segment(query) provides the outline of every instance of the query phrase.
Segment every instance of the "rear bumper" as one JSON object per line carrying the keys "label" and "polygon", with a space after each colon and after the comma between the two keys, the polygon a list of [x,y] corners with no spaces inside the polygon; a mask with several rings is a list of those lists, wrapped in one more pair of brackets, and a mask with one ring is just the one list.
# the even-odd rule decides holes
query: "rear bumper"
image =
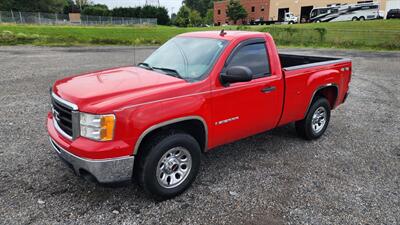
{"label": "rear bumper", "polygon": [[99,183],[110,183],[121,182],[126,181],[131,179],[132,177],[134,162],[134,156],[129,156],[117,158],[109,159],[94,160],[82,158],[71,153],[64,149],[59,145],[50,137],[50,142],[57,155],[79,176],[85,176],[89,175],[94,177]]}

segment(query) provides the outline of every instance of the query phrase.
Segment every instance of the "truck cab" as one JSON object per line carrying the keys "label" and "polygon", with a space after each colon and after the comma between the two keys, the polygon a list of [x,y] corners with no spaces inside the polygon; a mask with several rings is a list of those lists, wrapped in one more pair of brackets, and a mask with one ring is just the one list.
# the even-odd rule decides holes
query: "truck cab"
{"label": "truck cab", "polygon": [[286,12],[284,16],[284,22],[288,23],[289,24],[294,24],[299,22],[299,18],[292,13],[290,12]]}

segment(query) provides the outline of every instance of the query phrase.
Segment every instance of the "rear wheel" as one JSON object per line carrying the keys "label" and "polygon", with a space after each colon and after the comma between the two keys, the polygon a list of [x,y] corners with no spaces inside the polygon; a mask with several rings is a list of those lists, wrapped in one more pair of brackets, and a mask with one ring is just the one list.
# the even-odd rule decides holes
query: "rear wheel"
{"label": "rear wheel", "polygon": [[330,119],[330,105],[327,99],[322,97],[320,97],[313,101],[313,102],[305,118],[302,120],[295,123],[297,133],[305,139],[310,140],[316,139],[322,136],[326,130],[328,126]]}
{"label": "rear wheel", "polygon": [[191,184],[194,180],[198,172],[200,163],[200,157],[201,151],[198,142],[190,135],[183,133],[172,133],[163,135],[149,141],[153,144],[147,146],[142,149],[144,152],[137,162],[139,165],[135,170],[135,176],[140,186],[153,197],[159,200],[162,200],[174,197],[185,191]]}
{"label": "rear wheel", "polygon": [[353,17],[352,20],[353,21],[358,21],[358,18],[357,17]]}

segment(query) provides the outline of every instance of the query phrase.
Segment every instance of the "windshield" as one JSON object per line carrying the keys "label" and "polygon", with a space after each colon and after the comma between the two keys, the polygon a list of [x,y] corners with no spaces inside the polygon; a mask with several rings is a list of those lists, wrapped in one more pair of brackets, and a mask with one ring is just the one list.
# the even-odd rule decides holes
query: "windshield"
{"label": "windshield", "polygon": [[224,40],[205,38],[181,37],[176,37],[167,42],[158,49],[144,61],[144,64],[148,66],[148,68],[154,69],[167,74],[173,75],[169,72],[173,71],[177,77],[187,80],[200,80],[211,68],[227,42]]}

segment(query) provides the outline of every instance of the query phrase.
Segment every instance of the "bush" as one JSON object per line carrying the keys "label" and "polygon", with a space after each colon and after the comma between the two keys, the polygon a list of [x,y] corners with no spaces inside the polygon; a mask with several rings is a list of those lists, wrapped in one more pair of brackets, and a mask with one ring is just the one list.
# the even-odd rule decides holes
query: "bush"
{"label": "bush", "polygon": [[326,28],[315,28],[315,30],[319,33],[320,41],[321,42],[325,41],[325,39],[327,32]]}
{"label": "bush", "polygon": [[16,34],[10,31],[9,31],[5,30],[7,31],[2,31],[0,34],[0,45],[5,45],[5,44],[9,45],[26,44],[32,44],[36,41],[40,40],[42,38],[38,35],[28,35],[24,33],[20,33],[22,32]]}

